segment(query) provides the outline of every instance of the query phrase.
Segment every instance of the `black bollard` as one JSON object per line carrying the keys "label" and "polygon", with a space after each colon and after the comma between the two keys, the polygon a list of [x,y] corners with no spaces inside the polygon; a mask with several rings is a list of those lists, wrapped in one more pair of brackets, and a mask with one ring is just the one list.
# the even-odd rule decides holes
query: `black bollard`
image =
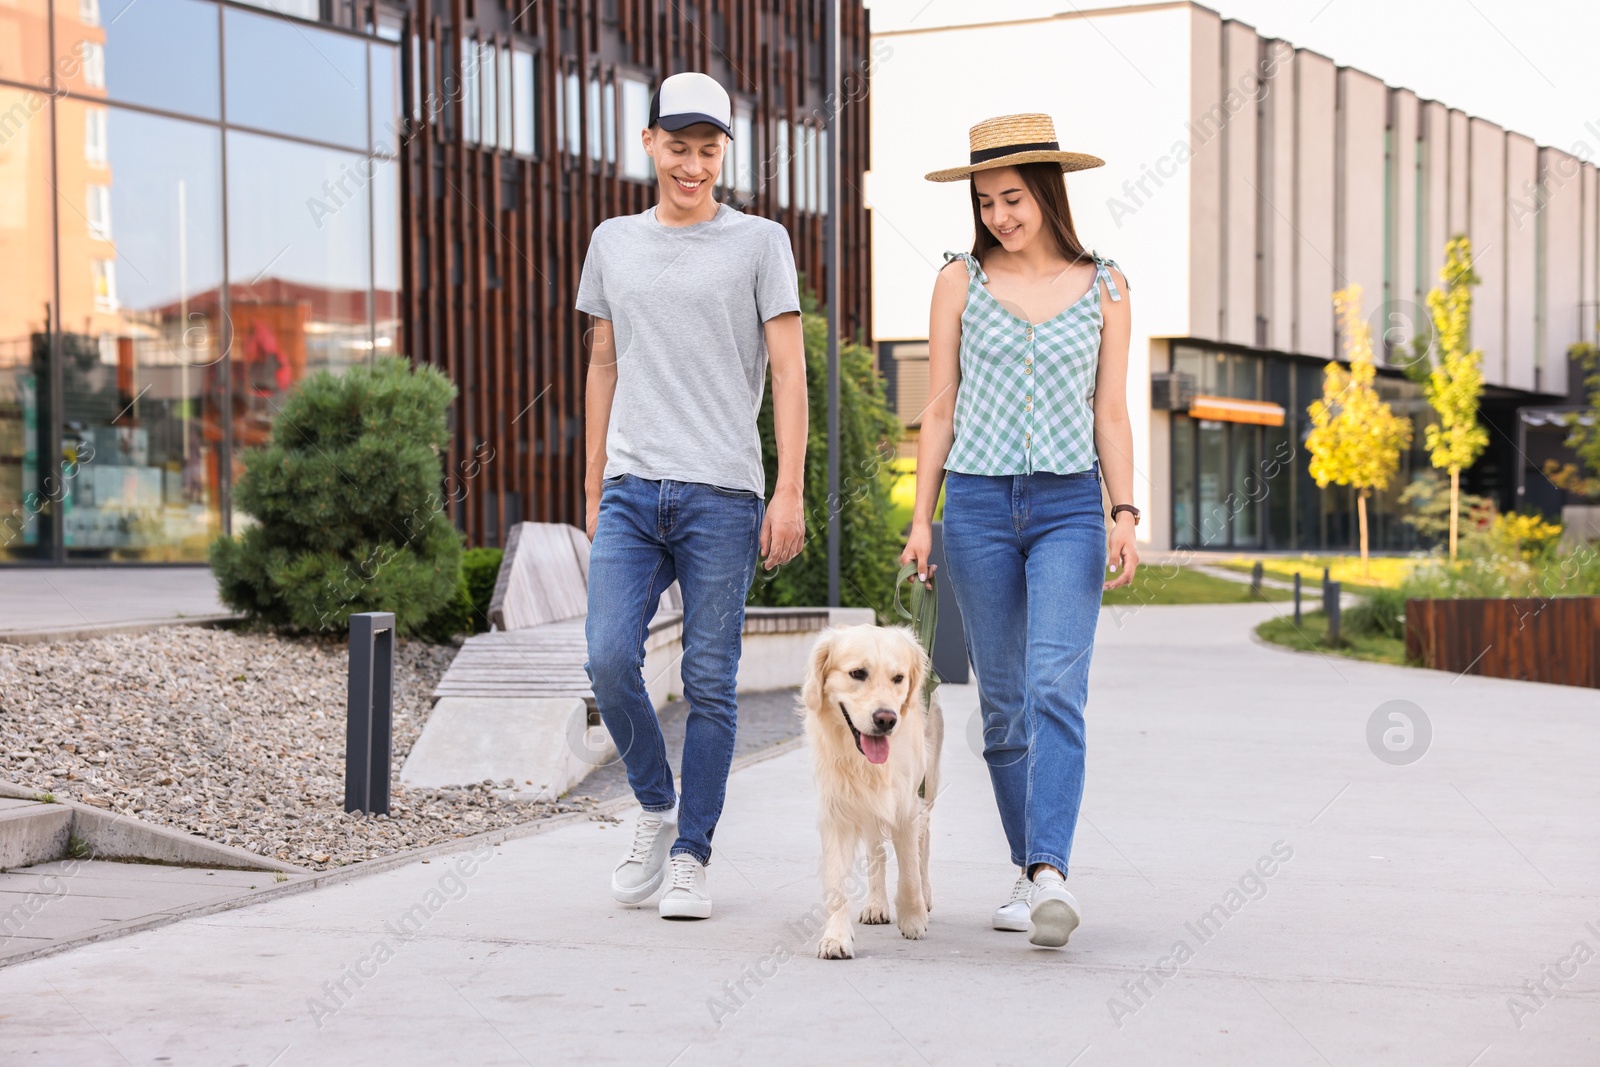
{"label": "black bollard", "polygon": [[1340,582],[1330,582],[1328,588],[1324,608],[1327,620],[1327,642],[1331,647],[1340,644]]}
{"label": "black bollard", "polygon": [[1254,564],[1252,569],[1251,586],[1251,592],[1254,597],[1259,598],[1262,596],[1262,584],[1264,569],[1262,562],[1258,560]]}
{"label": "black bollard", "polygon": [[1294,576],[1294,623],[1296,627],[1300,626],[1302,622],[1301,595],[1302,589],[1302,578],[1300,572],[1296,572]]}
{"label": "black bollard", "polygon": [[350,615],[345,810],[388,815],[390,804],[390,770],[392,746],[392,723],[394,614],[386,612],[369,612]]}

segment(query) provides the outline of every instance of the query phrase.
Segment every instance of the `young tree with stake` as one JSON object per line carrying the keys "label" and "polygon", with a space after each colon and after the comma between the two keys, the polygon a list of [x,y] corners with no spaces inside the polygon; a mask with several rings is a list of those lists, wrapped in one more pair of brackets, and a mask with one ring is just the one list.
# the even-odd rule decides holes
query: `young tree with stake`
{"label": "young tree with stake", "polygon": [[1326,366],[1323,397],[1308,407],[1313,427],[1306,444],[1311,454],[1309,470],[1320,488],[1331,483],[1355,487],[1357,495],[1362,575],[1369,574],[1367,500],[1373,490],[1385,490],[1399,463],[1400,451],[1409,445],[1413,433],[1409,419],[1396,415],[1374,388],[1375,370],[1369,329],[1362,315],[1360,285],[1354,285],[1333,295],[1349,362],[1348,370],[1335,360]]}

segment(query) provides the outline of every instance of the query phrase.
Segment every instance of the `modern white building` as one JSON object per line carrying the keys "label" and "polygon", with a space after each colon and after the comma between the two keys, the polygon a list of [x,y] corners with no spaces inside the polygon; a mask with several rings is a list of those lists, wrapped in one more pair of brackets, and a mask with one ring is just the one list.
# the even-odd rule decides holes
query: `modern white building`
{"label": "modern white building", "polygon": [[1600,141],[1555,149],[1280,40],[1196,4],[1184,2],[876,35],[867,198],[873,213],[874,341],[901,414],[912,426],[925,399],[928,300],[943,251],[971,248],[972,218],[967,183],[930,184],[922,174],[966,161],[968,126],[992,115],[1037,110],[1053,115],[1062,147],[1101,156],[1107,166],[1067,176],[1074,217],[1084,243],[1123,267],[1135,302],[1129,390],[1135,433],[1137,503],[1150,518],[1140,529],[1154,547],[1322,548],[1353,544],[1353,504],[1349,490],[1317,488],[1307,471],[1305,407],[1321,393],[1323,366],[1342,351],[1331,295],[1359,284],[1377,347],[1382,389],[1417,428],[1396,486],[1375,502],[1374,546],[1400,548],[1414,543],[1394,503],[1400,487],[1429,465],[1421,443],[1428,410],[1417,388],[1393,367],[1397,347],[1426,325],[1425,295],[1437,282],[1448,238],[1469,235],[1481,284],[1474,290],[1473,343],[1483,349],[1491,445],[1465,482],[1503,507],[1560,505],[1558,493],[1537,470],[1546,456],[1560,452],[1561,429],[1519,435],[1520,412],[1579,401],[1567,348],[1593,338],[1600,302],[1596,157]]}

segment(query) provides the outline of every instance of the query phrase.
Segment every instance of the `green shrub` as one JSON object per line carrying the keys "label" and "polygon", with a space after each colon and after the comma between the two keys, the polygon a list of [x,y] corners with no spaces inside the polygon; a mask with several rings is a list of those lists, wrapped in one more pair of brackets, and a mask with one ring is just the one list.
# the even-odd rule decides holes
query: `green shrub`
{"label": "green shrub", "polygon": [[236,535],[212,542],[211,561],[223,602],[257,622],[302,631],[343,631],[354,612],[391,611],[401,633],[437,632],[449,619],[429,622],[440,611],[460,609],[461,537],[441,508],[442,452],[450,439],[446,416],[456,390],[444,374],[391,357],[335,375],[324,370],[306,379],[285,399],[267,446],[246,452],[236,491],[237,507],[256,521]]}
{"label": "green shrub", "polygon": [[503,550],[499,548],[474,548],[462,553],[462,581],[469,599],[472,626],[470,632],[482,632],[488,629],[488,614],[503,556]]}
{"label": "green shrub", "polygon": [[[902,532],[891,529],[894,448],[903,431],[897,415],[889,409],[870,349],[840,339],[840,595],[843,606],[873,606],[884,620],[891,613],[894,579],[904,542]],[[802,289],[809,411],[809,435],[805,468],[804,510],[807,536],[801,555],[773,572],[758,568],[749,603],[765,606],[823,605],[827,603],[827,398],[826,323],[809,291]],[[778,479],[771,392],[768,388],[759,415],[765,473],[769,494]]]}
{"label": "green shrub", "polygon": [[1381,636],[1397,639],[1404,639],[1405,595],[1397,588],[1377,588],[1358,604],[1342,614],[1341,623],[1344,629],[1355,635]]}

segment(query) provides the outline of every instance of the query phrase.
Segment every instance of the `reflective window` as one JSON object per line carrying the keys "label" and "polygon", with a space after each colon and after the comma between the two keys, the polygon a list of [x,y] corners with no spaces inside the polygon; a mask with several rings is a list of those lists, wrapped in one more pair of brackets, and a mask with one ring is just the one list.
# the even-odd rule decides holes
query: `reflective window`
{"label": "reflective window", "polygon": [[[0,66],[0,77],[45,87],[48,83],[51,62],[47,6],[47,0],[7,0],[0,8]],[[7,95],[7,100],[16,100],[14,96]]]}
{"label": "reflective window", "polygon": [[273,396],[302,378],[309,369],[347,366],[366,357],[369,347],[367,291],[370,280],[368,197],[376,165],[362,156],[230,130],[228,137],[229,225],[229,265],[234,333],[233,358],[248,365],[248,376]]}
{"label": "reflective window", "polygon": [[76,95],[142,105],[207,118],[220,118],[217,5],[199,0],[105,0],[104,5],[57,1],[56,10],[57,70],[63,90]]}
{"label": "reflective window", "polygon": [[535,84],[534,55],[523,51],[513,51],[512,56],[513,151],[522,155],[533,155],[535,151]]}
{"label": "reflective window", "polygon": [[499,108],[498,75],[498,49],[493,43],[484,42],[480,44],[478,72],[483,91],[482,120],[480,142],[490,149],[497,146],[499,125],[498,116]]}
{"label": "reflective window", "polygon": [[239,2],[253,6],[311,21],[320,20],[320,0],[239,0]]}
{"label": "reflective window", "polygon": [[373,344],[376,355],[399,355],[400,277],[400,249],[401,215],[399,189],[399,164],[391,160],[377,164],[372,184],[373,198],[373,299],[375,332]]}
{"label": "reflective window", "polygon": [[68,556],[117,560],[204,560],[210,540],[219,533],[222,424],[217,403],[223,336],[220,136],[214,127],[69,100],[61,104],[58,121],[65,127],[94,122],[102,126],[107,165],[58,160],[63,447],[80,458],[63,513],[63,540]]}
{"label": "reflective window", "polygon": [[577,155],[581,150],[581,130],[580,83],[576,73],[570,72],[564,77],[564,99],[565,103],[563,125],[567,154]]}
{"label": "reflective window", "polygon": [[740,193],[752,194],[755,187],[755,165],[758,149],[754,136],[753,112],[749,105],[739,104],[735,108],[734,125],[734,142],[737,147],[735,158],[735,186]]}
{"label": "reflective window", "polygon": [[480,138],[482,90],[481,86],[480,53],[478,43],[474,40],[463,40],[461,46],[463,139],[469,143],[477,143]]}
{"label": "reflective window", "polygon": [[788,208],[790,204],[790,167],[792,160],[792,150],[790,136],[790,125],[788,121],[780,119],[777,124],[777,140],[771,163],[776,170],[778,190],[778,202],[780,208]]}
{"label": "reflective window", "polygon": [[498,73],[497,80],[500,86],[499,99],[499,129],[498,144],[503,151],[511,151],[513,147],[513,103],[512,52],[508,47],[499,50]]}
{"label": "reflective window", "polygon": [[[0,263],[29,265],[27,270],[8,270],[0,287],[0,561],[48,556],[52,539],[51,526],[61,511],[60,478],[49,478],[49,437],[41,412],[49,380],[49,308],[53,307],[54,247],[51,198],[49,101],[39,93],[0,87],[0,118],[6,137],[0,172]],[[79,182],[83,180],[83,163],[77,164]]]}
{"label": "reflective window", "polygon": [[1171,421],[1172,439],[1172,541],[1175,546],[1193,546],[1196,542],[1194,519],[1195,513],[1195,422],[1186,415],[1174,414]]}
{"label": "reflective window", "polygon": [[642,143],[641,135],[648,125],[651,88],[649,83],[639,78],[624,76],[622,80],[621,113],[621,145],[622,175],[639,180],[651,180],[654,175],[652,162]]}
{"label": "reflective window", "polygon": [[401,89],[398,50],[388,45],[373,43],[369,47],[370,68],[372,88],[371,97],[371,125],[374,150],[388,154],[397,154],[404,136],[400,127]]}
{"label": "reflective window", "polygon": [[816,202],[816,209],[821,213],[827,213],[829,209],[829,176],[828,172],[829,162],[829,132],[824,130],[819,132],[817,142],[819,155],[818,162],[818,182],[819,192]]}
{"label": "reflective window", "polygon": [[366,43],[359,38],[229,7],[225,11],[228,122],[366,150],[367,144],[367,94]]}

